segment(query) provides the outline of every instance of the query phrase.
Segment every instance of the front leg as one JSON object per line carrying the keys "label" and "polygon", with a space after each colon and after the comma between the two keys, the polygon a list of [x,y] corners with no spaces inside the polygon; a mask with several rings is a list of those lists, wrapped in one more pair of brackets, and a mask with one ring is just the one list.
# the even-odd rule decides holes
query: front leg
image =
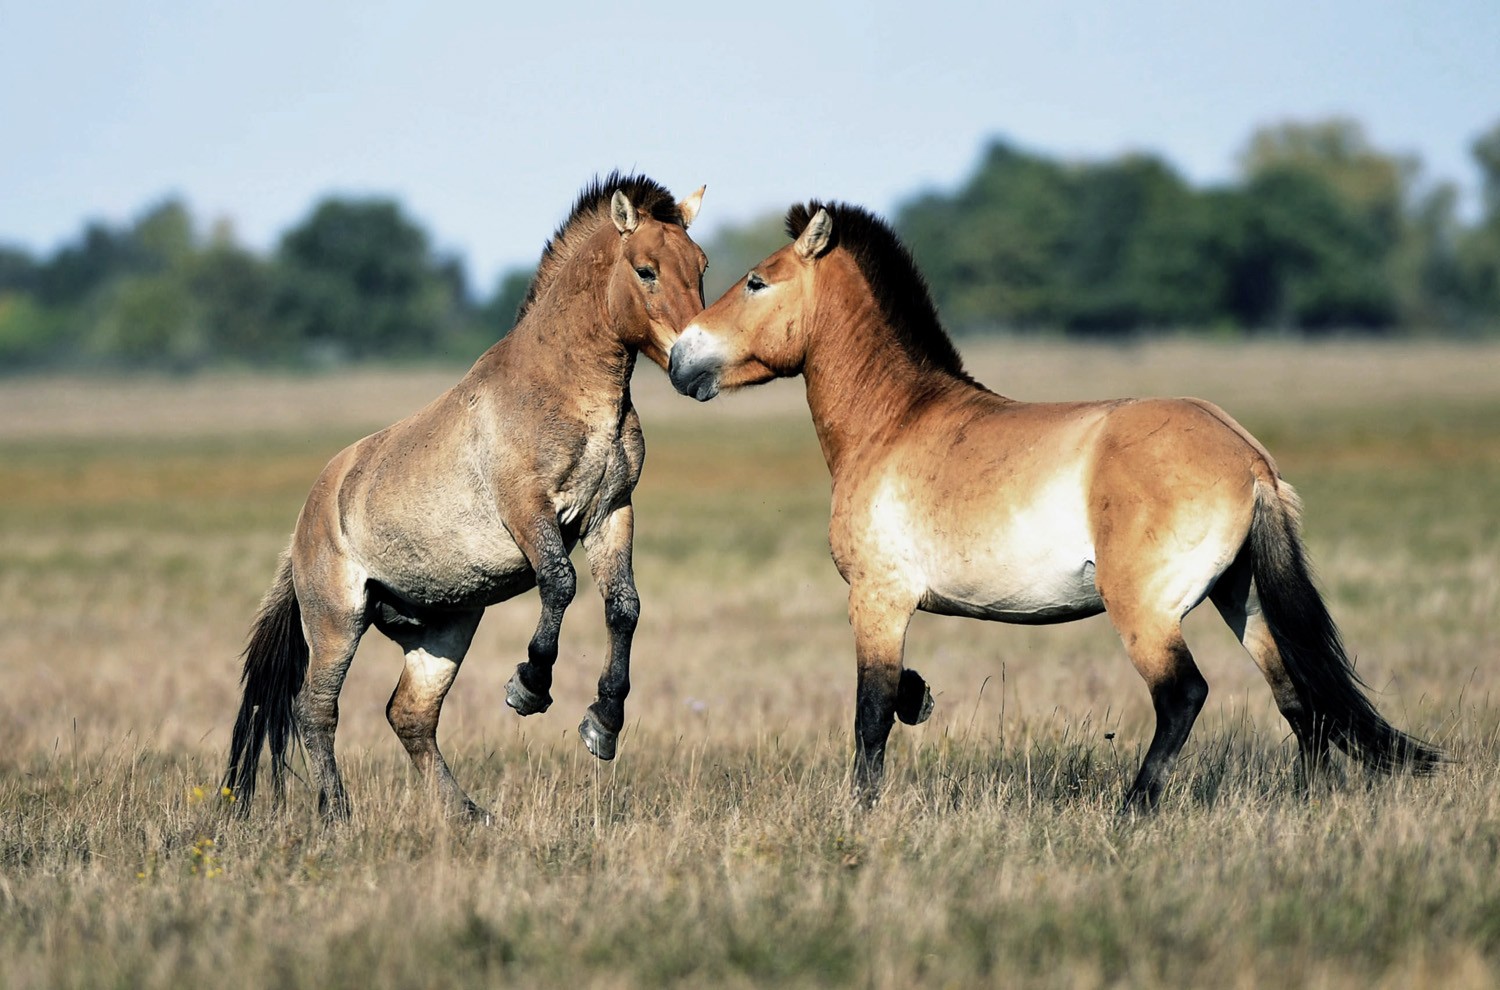
{"label": "front leg", "polygon": [[892,725],[899,712],[903,720],[911,724],[924,720],[931,709],[930,695],[920,677],[902,669],[905,633],[916,606],[886,595],[851,586],[850,619],[855,635],[858,674],[855,728],[854,796],[858,802],[871,807],[879,800],[885,749]]}
{"label": "front leg", "polygon": [[506,703],[523,716],[546,711],[552,701],[550,690],[554,665],[557,657],[562,618],[576,591],[576,573],[555,520],[552,516],[538,513],[525,522],[511,529],[511,535],[534,569],[541,607],[538,625],[529,645],[527,661],[520,664],[507,686]]}
{"label": "front leg", "polygon": [[639,598],[634,584],[632,563],[633,507],[627,504],[614,510],[583,538],[592,574],[603,598],[609,642],[609,655],[598,683],[598,694],[579,727],[579,733],[590,752],[601,760],[614,759],[618,735],[624,725],[624,703],[630,688],[630,651],[639,615]]}

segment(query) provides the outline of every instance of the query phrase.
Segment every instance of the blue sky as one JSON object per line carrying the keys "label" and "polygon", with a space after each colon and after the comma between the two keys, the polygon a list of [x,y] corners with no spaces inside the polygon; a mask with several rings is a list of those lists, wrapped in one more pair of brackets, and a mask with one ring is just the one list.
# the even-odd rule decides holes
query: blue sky
{"label": "blue sky", "polygon": [[0,241],[49,252],[93,217],[122,223],[168,194],[184,196],[202,221],[229,218],[243,243],[264,250],[327,193],[395,195],[442,247],[462,257],[482,291],[508,266],[531,263],[586,179],[615,167],[644,171],[682,195],[707,182],[700,236],[811,196],[850,200],[885,212],[921,188],[951,186],[970,172],[986,139],[1000,135],[1049,154],[1088,159],[1136,149],[1159,152],[1196,183],[1226,180],[1253,127],[1287,119],[1354,115],[1382,149],[1419,153],[1431,176],[1476,186],[1468,144],[1500,117],[1500,2],[1493,0],[1258,2],[836,3],[685,4],[666,0],[642,9],[590,2],[319,3],[92,2],[0,0]]}

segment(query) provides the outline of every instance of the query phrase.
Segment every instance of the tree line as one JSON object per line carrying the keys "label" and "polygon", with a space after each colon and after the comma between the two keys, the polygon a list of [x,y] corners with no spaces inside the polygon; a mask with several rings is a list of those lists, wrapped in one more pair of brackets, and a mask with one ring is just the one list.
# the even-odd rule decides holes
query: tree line
{"label": "tree line", "polygon": [[[956,333],[1058,331],[1098,336],[1144,332],[1450,334],[1500,334],[1500,123],[1471,146],[1483,181],[1480,214],[1467,224],[1459,215],[1459,193],[1453,182],[1425,180],[1419,160],[1375,149],[1357,122],[1340,119],[1263,127],[1247,143],[1235,181],[1216,187],[1193,187],[1160,156],[1132,154],[1101,161],[1067,162],[996,139],[986,147],[974,172],[955,189],[920,193],[899,204],[890,217],[925,274],[945,324]],[[750,265],[785,241],[776,215],[722,233],[711,248],[710,292],[727,288]]]}
{"label": "tree line", "polygon": [[461,261],[435,252],[428,234],[391,199],[330,197],[321,202],[264,257],[237,244],[225,223],[201,235],[187,205],[175,198],[156,204],[127,226],[89,223],[78,238],[44,259],[17,249],[0,247],[0,369],[147,367],[180,371],[225,364],[306,366],[372,359],[445,359],[473,357],[508,330],[528,280],[524,273],[510,273],[487,299],[474,299]]}
{"label": "tree line", "polygon": [[[1054,331],[1112,336],[1144,331],[1325,334],[1334,332],[1495,334],[1500,331],[1500,123],[1475,140],[1472,151],[1483,182],[1478,216],[1465,220],[1453,182],[1426,180],[1417,159],[1376,149],[1356,121],[1335,120],[1266,127],[1251,136],[1233,183],[1196,188],[1157,155],[1132,154],[1099,161],[1069,162],[996,139],[985,148],[973,173],[955,189],[922,192],[897,205],[891,217],[928,278],[945,323],[959,333]],[[331,197],[319,203],[264,256],[238,245],[225,223],[201,232],[187,205],[175,198],[156,204],[126,226],[94,222],[48,257],[0,245],[0,371],[89,367],[195,368],[223,364],[305,366],[364,359],[470,359],[509,330],[532,270],[507,271],[489,293],[472,292],[462,261],[436,251],[429,235],[392,199]],[[778,212],[708,238],[710,300],[784,240]]]}

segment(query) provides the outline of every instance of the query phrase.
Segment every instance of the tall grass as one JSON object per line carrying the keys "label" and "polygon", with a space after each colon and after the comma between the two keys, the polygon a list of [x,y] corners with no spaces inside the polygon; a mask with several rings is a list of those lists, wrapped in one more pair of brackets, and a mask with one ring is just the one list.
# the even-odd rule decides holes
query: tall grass
{"label": "tall grass", "polygon": [[705,986],[1493,985],[1500,977],[1500,514],[1500,383],[1474,369],[1497,356],[1442,347],[1320,348],[1163,344],[1123,351],[1012,344],[970,355],[980,380],[1025,399],[1156,392],[1200,394],[1220,402],[1267,442],[1307,501],[1307,536],[1332,608],[1383,710],[1399,725],[1447,746],[1459,760],[1433,780],[1373,779],[1352,767],[1302,798],[1292,785],[1292,745],[1257,672],[1214,615],[1191,616],[1186,632],[1213,691],[1158,815],[1135,820],[1116,813],[1151,733],[1150,701],[1104,618],[1053,628],[1012,627],[919,615],[907,651],[939,698],[932,722],[894,733],[886,798],[872,813],[855,812],[846,796],[854,674],[843,587],[826,555],[827,480],[794,383],[701,407],[668,394],[653,367],[638,377],[650,453],[638,501],[637,571],[643,602],[627,728],[615,763],[593,762],[572,733],[607,651],[600,604],[586,579],[565,623],[553,711],[522,721],[503,706],[503,686],[536,621],[534,594],[490,610],[446,708],[440,738],[460,781],[497,819],[488,829],[442,821],[381,716],[401,663],[396,648],[373,634],[358,655],[343,697],[339,748],[356,814],[349,826],[325,829],[298,781],[285,812],[232,821],[215,794],[236,699],[236,652],[309,483],[336,448],[419,405],[441,377],[215,381],[175,386],[52,381],[0,385],[0,936],[0,986]]}

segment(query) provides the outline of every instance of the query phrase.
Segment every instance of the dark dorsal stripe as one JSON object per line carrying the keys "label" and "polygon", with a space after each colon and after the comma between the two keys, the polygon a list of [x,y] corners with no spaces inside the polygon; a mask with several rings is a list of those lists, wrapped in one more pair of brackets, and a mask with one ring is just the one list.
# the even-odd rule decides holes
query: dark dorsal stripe
{"label": "dark dorsal stripe", "polygon": [[804,204],[794,204],[785,217],[786,234],[796,240],[820,208],[828,211],[833,220],[831,245],[845,249],[855,261],[885,318],[903,348],[919,366],[939,369],[969,380],[958,351],[942,327],[928,287],[909,251],[886,222],[860,207],[842,203],[825,203],[814,200]]}
{"label": "dark dorsal stripe", "polygon": [[570,213],[544,247],[536,272],[514,320],[518,325],[535,301],[546,289],[580,244],[589,237],[608,216],[609,204],[616,190],[623,191],[638,212],[664,223],[684,224],[680,209],[669,190],[650,178],[640,175],[622,175],[616,170],[600,180],[597,176],[580,192]]}

